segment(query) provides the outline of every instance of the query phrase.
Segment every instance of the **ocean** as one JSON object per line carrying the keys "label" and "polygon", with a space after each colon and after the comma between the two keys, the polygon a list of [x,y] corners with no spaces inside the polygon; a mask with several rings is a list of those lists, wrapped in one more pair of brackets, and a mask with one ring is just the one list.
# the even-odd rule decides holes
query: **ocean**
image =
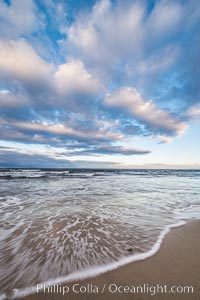
{"label": "ocean", "polygon": [[0,169],[0,215],[1,219],[0,244],[0,284],[1,300],[7,292],[13,297],[21,296],[28,286],[30,293],[34,292],[36,284],[45,282],[50,283],[69,281],[80,278],[85,278],[111,270],[129,262],[143,259],[156,253],[160,246],[164,237],[172,227],[183,225],[186,219],[200,218],[200,170],[150,170],[56,169]]}

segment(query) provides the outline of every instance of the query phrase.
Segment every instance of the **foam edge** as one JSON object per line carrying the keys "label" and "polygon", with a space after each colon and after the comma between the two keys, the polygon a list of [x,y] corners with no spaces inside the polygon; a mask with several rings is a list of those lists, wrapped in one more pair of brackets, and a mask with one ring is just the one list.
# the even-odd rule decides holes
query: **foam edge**
{"label": "foam edge", "polygon": [[[119,261],[100,266],[93,267],[83,270],[74,272],[68,275],[49,280],[38,284],[46,286],[51,286],[51,285],[67,283],[75,281],[88,279],[94,277],[96,277],[100,275],[126,265],[133,262],[144,260],[155,255],[158,252],[165,237],[170,231],[171,229],[185,225],[187,221],[181,220],[173,224],[167,225],[161,232],[158,239],[150,250],[146,252],[127,256],[119,260]],[[22,298],[32,294],[37,293],[37,285],[21,289],[14,289],[10,299]],[[0,300],[6,299],[6,294],[0,295]]]}

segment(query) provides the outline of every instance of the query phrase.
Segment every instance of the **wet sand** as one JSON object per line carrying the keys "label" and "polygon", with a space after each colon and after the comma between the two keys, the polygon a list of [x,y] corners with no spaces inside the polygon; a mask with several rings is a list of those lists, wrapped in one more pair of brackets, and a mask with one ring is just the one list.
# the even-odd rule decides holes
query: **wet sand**
{"label": "wet sand", "polygon": [[[200,221],[189,221],[186,225],[171,230],[164,240],[159,251],[154,256],[142,261],[134,262],[113,271],[108,272],[95,278],[91,278],[76,283],[75,289],[77,292],[82,285],[88,289],[85,293],[76,293],[72,291],[75,283],[68,283],[58,287],[62,290],[65,285],[69,288],[69,292],[63,297],[61,293],[45,294],[43,292],[25,297],[22,299],[33,300],[58,300],[62,299],[79,300],[91,300],[124,299],[145,300],[154,299],[158,300],[167,299],[191,299],[200,300]],[[113,292],[116,286],[122,290],[121,286],[125,287],[140,286],[145,286],[151,289],[151,293],[141,294],[142,293],[134,294],[129,290],[127,293],[128,288],[125,288],[126,292],[117,292],[113,293],[109,291],[109,287]],[[193,286],[193,294],[191,287],[189,291],[185,287],[185,293],[172,293],[171,291],[167,293],[161,293],[161,288],[156,285],[163,286],[167,285],[166,289],[169,290],[173,285],[178,287],[183,286]],[[154,295],[154,289],[150,286],[156,286],[160,292]],[[103,293],[103,288],[105,288]]]}

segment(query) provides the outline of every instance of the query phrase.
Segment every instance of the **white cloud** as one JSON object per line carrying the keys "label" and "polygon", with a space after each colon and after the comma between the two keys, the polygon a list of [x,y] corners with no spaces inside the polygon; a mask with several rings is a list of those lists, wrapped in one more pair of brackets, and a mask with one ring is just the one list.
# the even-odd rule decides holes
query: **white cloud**
{"label": "white cloud", "polygon": [[30,122],[20,121],[10,120],[8,121],[2,118],[0,118],[0,126],[8,126],[11,128],[13,128],[23,132],[29,132],[41,134],[50,133],[54,134],[58,136],[66,136],[79,138],[83,139],[96,140],[103,141],[110,140],[117,141],[115,140],[120,140],[124,137],[123,136],[110,130],[107,130],[101,129],[94,131],[95,130],[86,131],[88,132],[75,129],[63,123],[55,123],[48,121],[38,122],[40,121]]}
{"label": "white cloud", "polygon": [[116,61],[120,56],[133,54],[133,52],[139,52],[143,35],[143,30],[141,24],[144,14],[144,8],[141,4],[137,3],[132,4],[131,7],[123,7],[123,4],[114,8],[109,0],[103,0],[98,2],[93,8],[91,14],[82,16],[67,29],[68,40],[66,44],[74,49],[74,46],[79,54],[88,61],[101,65],[102,63],[106,63],[110,64],[111,61]]}
{"label": "white cloud", "polygon": [[80,60],[70,60],[69,62],[64,64],[60,65],[56,73],[55,74],[55,81],[59,92],[64,95],[79,94],[93,94],[97,93],[100,89],[100,84],[98,80],[96,78],[89,74],[89,73],[85,68],[83,64]]}
{"label": "white cloud", "polygon": [[13,94],[11,91],[4,89],[5,90],[0,90],[0,105],[1,109],[4,108],[8,108],[12,109],[22,107],[22,108],[28,105],[28,100],[26,96],[22,94],[18,95],[17,93]]}
{"label": "white cloud", "polygon": [[[172,36],[177,32],[181,30],[181,25],[184,19],[185,7],[179,3],[164,0],[156,3],[152,12],[148,15],[146,10],[146,6],[143,1],[134,1],[130,3],[120,2],[116,6],[111,3],[111,0],[101,0],[96,3],[90,13],[80,15],[66,30],[68,38],[62,43],[66,46],[65,51],[82,59],[84,63],[97,69],[103,76],[117,67],[117,65],[122,63],[131,65],[131,69],[137,70],[143,63],[151,55],[153,50],[154,55],[153,60],[156,61],[157,71],[160,65],[163,68],[169,66],[173,60],[173,55],[169,59],[169,51],[163,51],[162,47],[169,46],[168,38]],[[148,73],[152,70],[155,73],[155,69],[151,63]]]}
{"label": "white cloud", "polygon": [[195,117],[200,116],[200,103],[196,104],[198,105],[194,105],[187,110],[186,114],[190,117]]}
{"label": "white cloud", "polygon": [[[1,101],[0,106],[4,108],[21,107],[29,101],[33,108],[40,109],[49,108],[68,109],[72,112],[80,112],[84,115],[89,114],[94,101],[99,93],[103,93],[103,87],[97,77],[89,72],[81,61],[72,59],[65,63],[57,66],[46,61],[38,55],[32,46],[24,39],[22,39],[15,41],[10,41],[0,40],[0,80],[7,82],[7,87],[10,92],[15,91],[15,97],[10,93],[6,95],[1,93]],[[28,100],[26,101],[26,96]]]}
{"label": "white cloud", "polygon": [[163,132],[169,135],[178,135],[183,133],[186,128],[186,126],[183,122],[179,122],[172,117],[168,112],[160,109],[156,107],[152,101],[145,101],[139,92],[132,88],[127,87],[118,90],[115,92],[106,96],[105,103],[111,107],[115,107],[122,108],[134,118],[140,122],[146,124],[146,126],[158,132]]}
{"label": "white cloud", "polygon": [[8,76],[17,79],[27,81],[33,80],[39,81],[42,79],[50,79],[50,75],[53,70],[53,66],[47,62],[42,59],[28,43],[25,40],[21,39],[17,41],[10,41],[0,40],[0,77]]}
{"label": "white cloud", "polygon": [[167,144],[172,142],[172,137],[166,136],[158,136],[159,142],[162,143]]}
{"label": "white cloud", "polygon": [[151,39],[162,38],[162,36],[167,36],[168,34],[173,35],[179,29],[181,24],[184,20],[184,6],[179,3],[175,1],[164,0],[160,0],[162,1],[157,2],[151,14],[146,23],[146,34],[148,34]]}
{"label": "white cloud", "polygon": [[38,27],[39,23],[39,19],[37,14],[36,13],[36,8],[33,1],[31,0],[11,0],[11,1],[10,5],[8,5],[2,0],[0,0],[0,36],[7,37],[15,38],[20,36],[20,35],[29,33],[35,31]]}
{"label": "white cloud", "polygon": [[35,82],[39,85],[46,82],[51,89],[60,96],[93,95],[98,93],[102,89],[102,85],[97,78],[86,70],[84,64],[79,60],[69,60],[69,62],[59,65],[57,69],[55,65],[49,63],[40,57],[29,43],[23,39],[16,41],[10,41],[0,40],[0,78],[8,78],[20,80],[23,82],[31,84]]}
{"label": "white cloud", "polygon": [[185,114],[187,119],[189,119],[189,121],[195,122],[199,122],[200,120],[200,103],[197,104],[192,106],[188,109],[187,110]]}
{"label": "white cloud", "polygon": [[134,70],[135,71],[140,75],[138,76],[147,75],[146,79],[148,80],[148,76],[151,75],[151,78],[154,74],[162,72],[171,66],[177,58],[180,51],[179,47],[177,46],[172,46],[170,45],[158,53],[151,55],[145,59],[140,61],[136,66]]}

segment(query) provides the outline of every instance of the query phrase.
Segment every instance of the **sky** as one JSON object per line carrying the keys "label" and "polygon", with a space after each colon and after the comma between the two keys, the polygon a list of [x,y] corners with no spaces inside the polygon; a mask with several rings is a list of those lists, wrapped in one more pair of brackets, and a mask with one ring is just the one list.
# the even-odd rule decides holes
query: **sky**
{"label": "sky", "polygon": [[45,167],[116,168],[200,168],[200,37],[199,33],[200,23],[200,0],[66,0],[0,0],[0,167]]}

